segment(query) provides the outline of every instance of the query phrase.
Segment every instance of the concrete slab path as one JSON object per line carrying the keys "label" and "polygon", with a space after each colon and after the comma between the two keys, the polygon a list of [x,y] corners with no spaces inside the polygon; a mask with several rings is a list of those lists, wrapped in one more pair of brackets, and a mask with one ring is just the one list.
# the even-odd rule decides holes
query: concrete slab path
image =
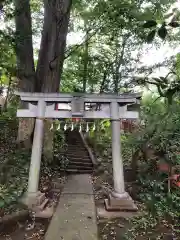
{"label": "concrete slab path", "polygon": [[68,180],[61,195],[60,200],[55,213],[52,219],[47,232],[45,236],[45,240],[98,240],[97,229],[96,216],[96,212],[93,193],[92,180],[90,174],[82,174],[80,175],[72,175],[68,177]]}

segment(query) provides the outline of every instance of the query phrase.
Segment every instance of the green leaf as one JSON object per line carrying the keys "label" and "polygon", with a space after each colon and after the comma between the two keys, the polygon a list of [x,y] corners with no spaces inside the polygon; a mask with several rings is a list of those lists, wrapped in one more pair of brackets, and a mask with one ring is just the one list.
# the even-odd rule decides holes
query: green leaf
{"label": "green leaf", "polygon": [[150,21],[146,21],[146,23],[142,26],[145,28],[149,28],[157,26],[157,22],[153,20],[148,20]]}
{"label": "green leaf", "polygon": [[178,23],[179,22],[173,21],[168,24],[168,25],[174,28],[180,27],[180,24]]}
{"label": "green leaf", "polygon": [[5,204],[4,200],[0,200],[0,208],[3,208]]}
{"label": "green leaf", "polygon": [[165,26],[163,24],[160,29],[159,27],[158,34],[158,35],[163,41],[166,37],[167,35],[167,30]]}
{"label": "green leaf", "polygon": [[152,43],[152,42],[154,39],[156,34],[156,30],[154,30],[150,32],[147,37],[147,43]]}

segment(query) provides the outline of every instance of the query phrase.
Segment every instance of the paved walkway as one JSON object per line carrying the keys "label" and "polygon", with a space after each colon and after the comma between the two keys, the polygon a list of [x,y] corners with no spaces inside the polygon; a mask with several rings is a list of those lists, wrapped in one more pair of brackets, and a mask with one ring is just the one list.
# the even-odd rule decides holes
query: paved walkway
{"label": "paved walkway", "polygon": [[69,176],[68,180],[61,195],[59,203],[51,222],[45,237],[45,240],[98,240],[97,233],[96,213],[93,192],[91,175],[87,174],[82,175],[75,175]]}

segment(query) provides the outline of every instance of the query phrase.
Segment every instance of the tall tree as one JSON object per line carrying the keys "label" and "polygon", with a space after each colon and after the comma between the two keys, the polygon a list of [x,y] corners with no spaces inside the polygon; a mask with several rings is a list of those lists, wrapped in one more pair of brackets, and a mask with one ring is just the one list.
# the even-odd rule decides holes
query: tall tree
{"label": "tall tree", "polygon": [[[20,90],[25,92],[29,91],[44,92],[58,92],[60,84],[64,58],[64,53],[66,45],[66,37],[67,37],[70,13],[72,2],[71,0],[55,0],[51,1],[45,0],[44,3],[44,20],[41,39],[41,43],[36,70],[35,68],[33,52],[33,44],[32,39],[33,35],[32,30],[32,22],[31,15],[30,0],[14,0],[15,12],[16,34],[16,45],[17,67],[17,75],[19,79],[20,85]],[[33,131],[33,126],[34,124],[32,119],[26,120],[20,121],[19,133],[18,142],[28,140],[28,146],[30,146],[30,136]],[[23,128],[27,129],[27,125],[32,126],[28,128],[28,132],[22,130]]]}

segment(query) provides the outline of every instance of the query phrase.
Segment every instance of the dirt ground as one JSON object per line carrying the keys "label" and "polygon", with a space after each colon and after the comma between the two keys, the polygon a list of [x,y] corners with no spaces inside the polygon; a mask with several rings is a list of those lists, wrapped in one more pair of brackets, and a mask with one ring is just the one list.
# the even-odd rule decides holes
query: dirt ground
{"label": "dirt ground", "polygon": [[[19,220],[15,220],[0,224],[0,240],[43,240],[49,224],[51,220],[52,219],[40,219],[36,218],[35,223],[33,228],[33,222],[31,217],[30,216],[26,216]],[[40,188],[41,192],[45,187],[47,189],[46,194],[46,196],[50,199],[50,203],[54,205],[56,208],[60,195],[60,193],[63,187],[66,177],[67,176],[62,176],[61,180],[59,175],[55,174],[51,179],[45,179],[42,175],[40,182]],[[56,191],[53,191],[52,187],[52,183],[57,183]],[[59,180],[60,178],[61,182],[59,184]]]}
{"label": "dirt ground", "polygon": [[[171,224],[168,225],[167,222],[162,223],[158,225],[152,229],[147,229],[147,232],[141,229],[137,229],[140,236],[136,237],[136,236],[129,238],[125,237],[125,233],[132,227],[132,223],[133,222],[129,221],[125,216],[117,219],[97,218],[99,235],[99,240],[121,240],[126,239],[131,240],[129,239],[138,240],[156,240],[160,239],[165,240],[180,240],[180,234],[176,237],[172,235],[172,231]],[[103,201],[108,195],[109,190],[112,189],[112,176],[109,175],[107,169],[110,167],[107,167],[103,172],[101,168],[101,172],[96,171],[93,178],[94,182],[94,188],[96,207],[104,207]],[[126,180],[125,185],[127,190],[130,194],[137,204],[139,209],[138,213],[141,217],[141,205],[143,205],[139,202],[138,193],[138,187],[132,181],[131,176],[131,172],[125,170],[125,178]],[[132,220],[134,215],[133,212],[129,219]]]}
{"label": "dirt ground", "polygon": [[0,240],[22,240],[26,239],[30,240],[42,240],[47,229],[49,222],[50,221],[46,219],[40,220],[36,220],[36,222],[35,227],[31,230],[27,230],[28,224],[31,221],[27,219],[23,221],[20,221],[6,224],[0,227],[4,229],[0,229]]}
{"label": "dirt ground", "polygon": [[[31,230],[27,230],[28,224],[32,222],[30,216],[20,221],[10,222],[6,224],[0,224],[0,240],[43,240],[48,227],[49,223],[51,219],[36,219],[35,227]],[[114,240],[127,239],[124,235],[127,230],[131,227],[131,223],[124,217],[116,219],[112,219],[100,218],[98,216],[97,220],[98,226],[99,240]],[[103,200],[108,196],[108,192],[111,187],[112,179],[106,174],[108,173],[103,173],[98,175],[94,174],[93,178],[94,186],[95,201],[97,209],[100,207],[104,207],[103,204]],[[149,234],[144,235],[142,230],[142,236],[134,237],[133,240],[147,240],[151,239],[154,240],[158,239],[169,240],[178,240],[178,238],[174,238],[171,234],[171,229],[167,226],[160,225],[153,229],[149,229]],[[57,202],[60,195],[54,195],[50,190],[47,194]],[[162,233],[163,236],[160,238],[157,237]]]}
{"label": "dirt ground", "polygon": [[[48,227],[49,223],[51,219],[36,219],[35,226],[32,230],[27,230],[28,224],[32,222],[30,217],[26,218],[20,221],[9,222],[6,224],[0,224],[0,240],[43,240]],[[128,219],[122,216],[121,218],[108,219],[101,217],[97,217],[99,240],[112,240],[129,239],[125,238],[125,234],[132,226]],[[100,208],[104,209],[104,199],[107,198],[109,192],[112,188],[112,177],[106,169],[100,171],[96,171],[93,175],[94,195],[97,209]],[[142,232],[141,236],[135,237],[130,239],[139,240],[154,240],[158,239],[167,240],[176,240],[180,239],[172,236],[170,227],[165,224],[160,224],[154,229],[149,229],[147,234],[145,236],[143,230],[139,229],[139,232]],[[133,198],[138,201],[138,190],[132,181],[129,175],[124,177],[130,181],[126,183],[126,187],[129,191]],[[40,186],[42,190],[45,186],[49,189],[46,193],[48,197],[57,202],[61,194],[54,194],[51,189],[47,187],[49,184],[47,180],[42,177]],[[51,179],[57,179],[56,173]],[[162,235],[159,239],[159,237],[162,233]],[[63,183],[61,187],[63,188]]]}

